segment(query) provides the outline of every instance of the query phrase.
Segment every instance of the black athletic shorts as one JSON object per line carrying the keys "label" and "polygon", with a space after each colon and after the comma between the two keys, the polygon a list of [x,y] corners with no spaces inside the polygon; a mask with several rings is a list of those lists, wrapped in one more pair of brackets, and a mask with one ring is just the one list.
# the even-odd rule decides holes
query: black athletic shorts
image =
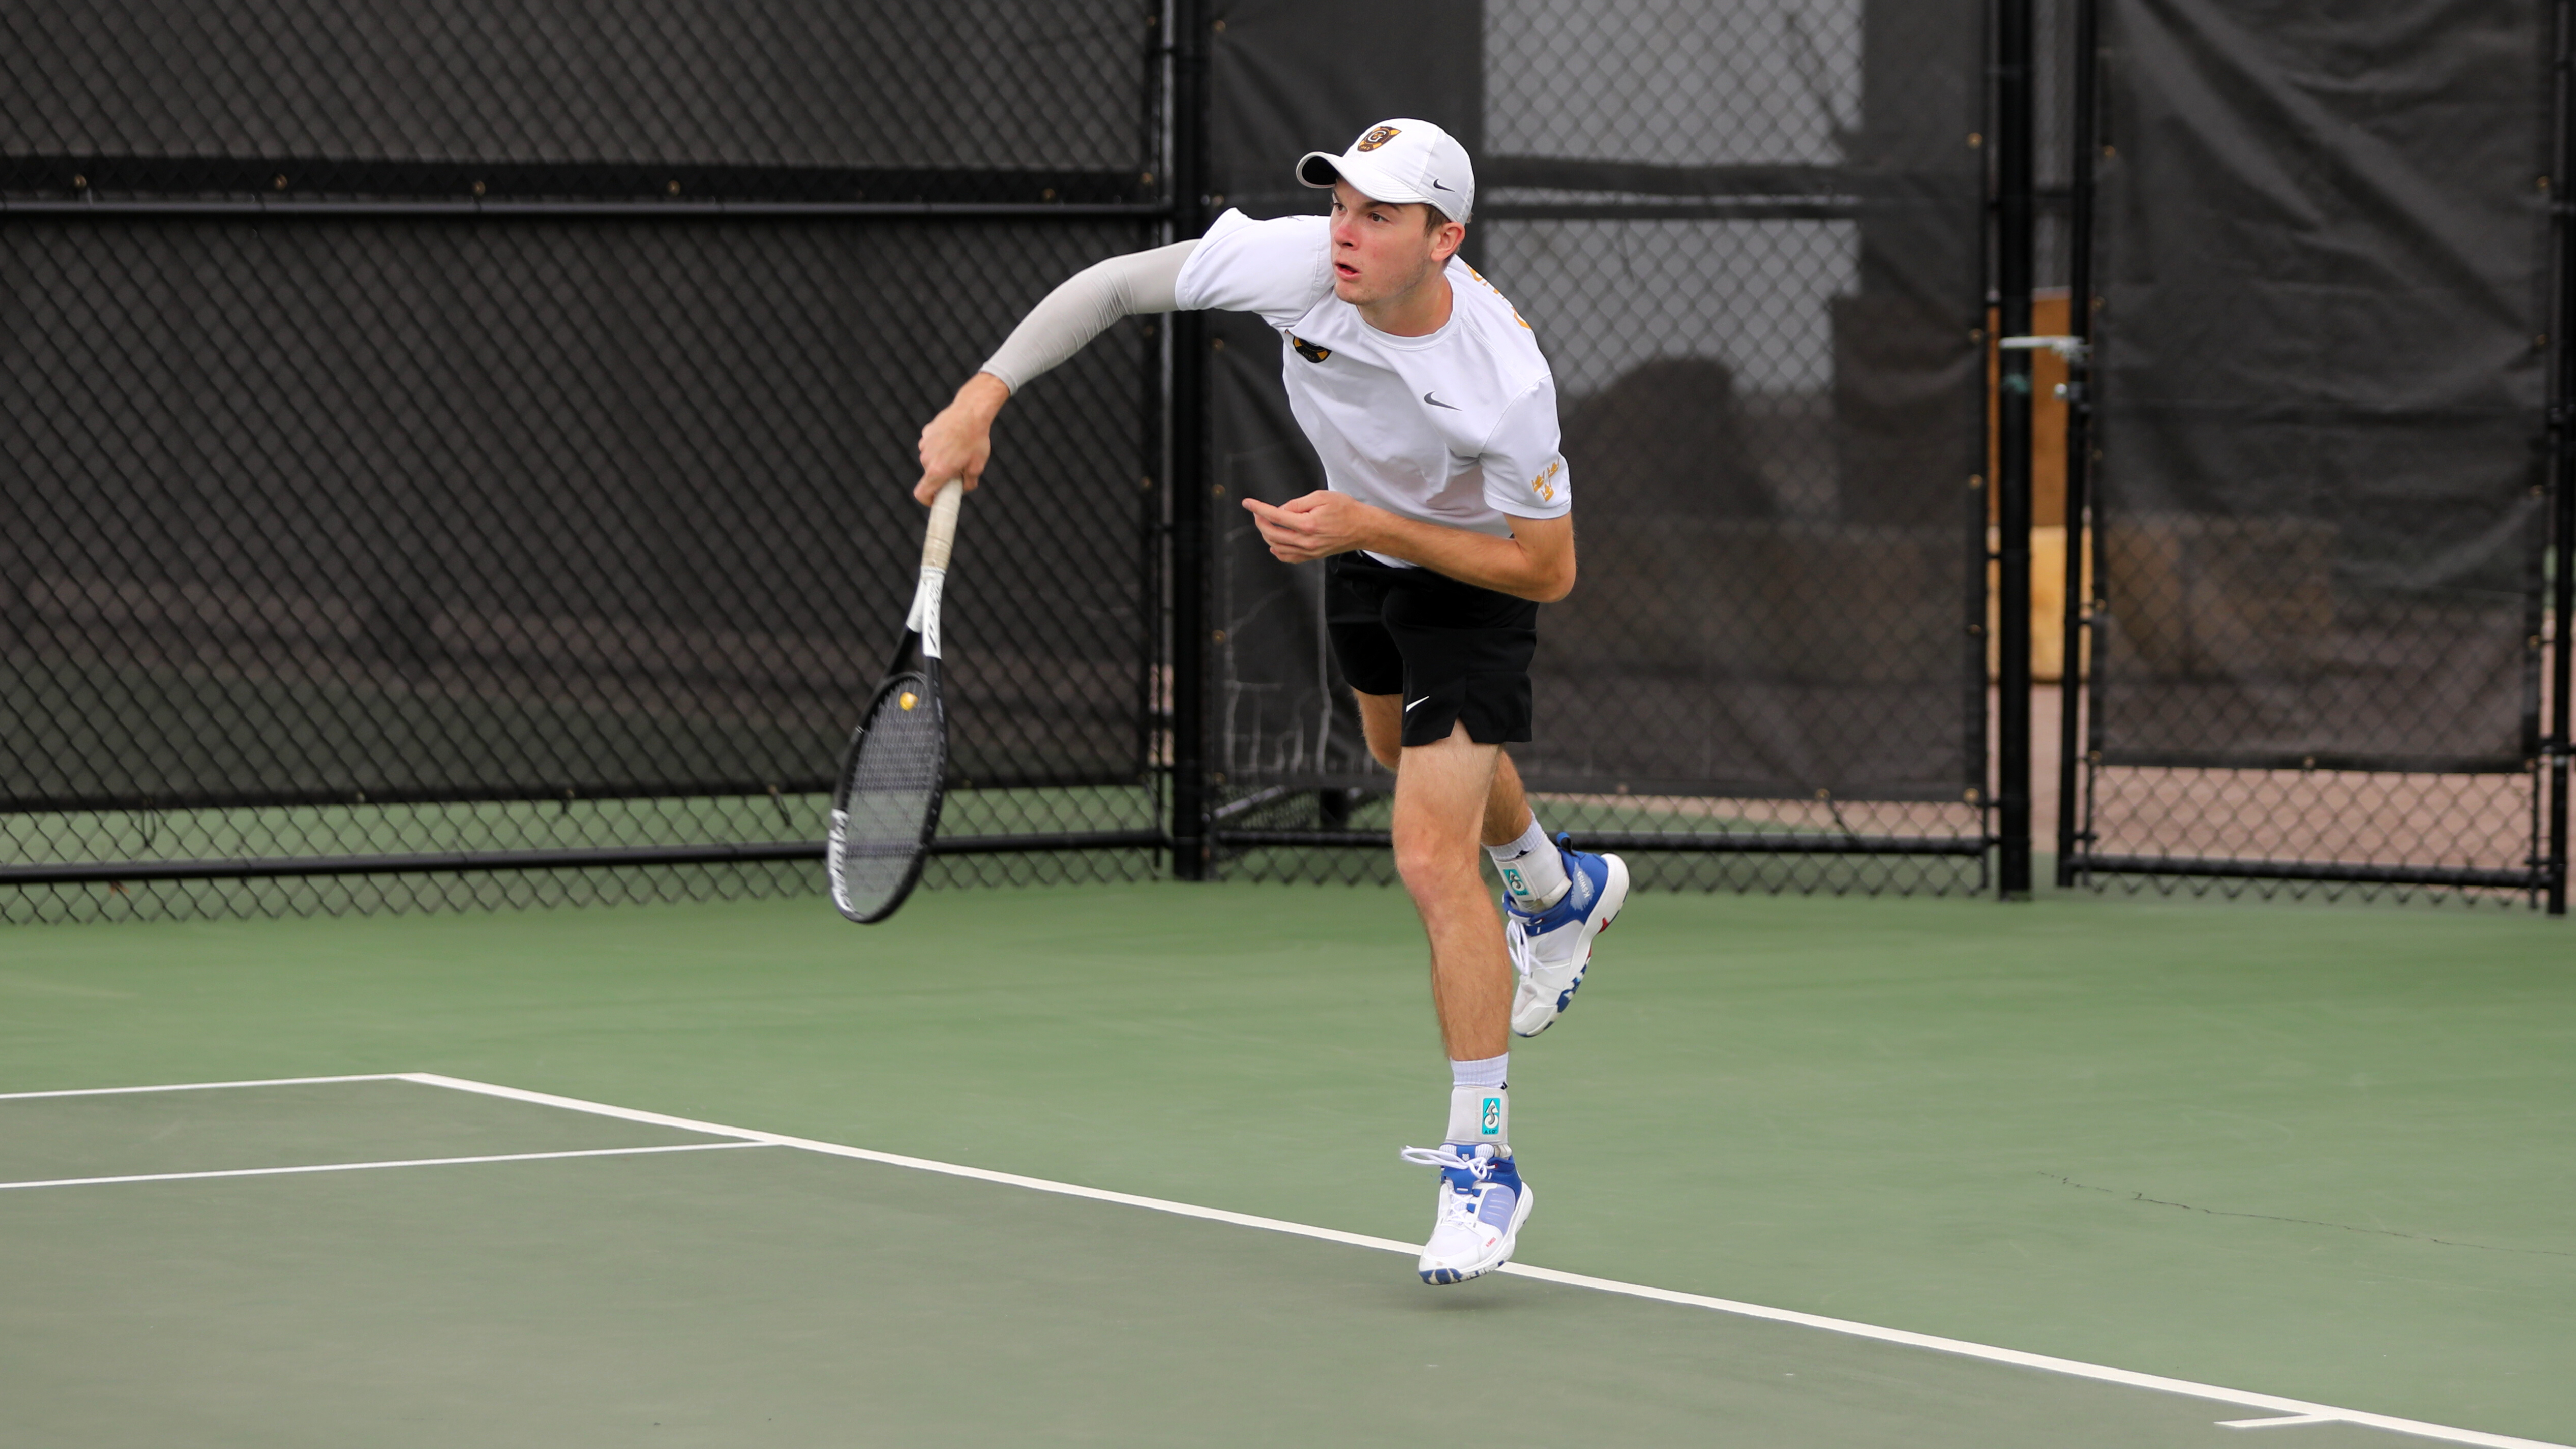
{"label": "black athletic shorts", "polygon": [[1347,682],[1362,694],[1403,696],[1403,745],[1427,745],[1447,738],[1462,719],[1472,740],[1493,745],[1532,739],[1532,694],[1529,669],[1535,648],[1538,604],[1418,568],[1395,568],[1354,552],[1327,560],[1326,615],[1331,644]]}

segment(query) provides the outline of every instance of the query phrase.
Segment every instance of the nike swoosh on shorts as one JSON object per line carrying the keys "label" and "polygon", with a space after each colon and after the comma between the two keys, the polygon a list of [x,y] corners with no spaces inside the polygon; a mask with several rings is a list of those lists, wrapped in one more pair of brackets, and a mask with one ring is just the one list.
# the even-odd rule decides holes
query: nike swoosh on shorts
{"label": "nike swoosh on shorts", "polygon": [[1411,709],[1429,701],[1427,696],[1421,699],[1418,699],[1404,706],[1404,711],[1409,713]]}

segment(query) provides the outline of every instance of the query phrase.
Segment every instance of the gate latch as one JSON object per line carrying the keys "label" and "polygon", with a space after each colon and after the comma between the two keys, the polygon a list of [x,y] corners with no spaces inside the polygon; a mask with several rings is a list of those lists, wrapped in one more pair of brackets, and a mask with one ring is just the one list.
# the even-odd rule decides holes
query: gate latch
{"label": "gate latch", "polygon": [[2085,339],[2070,335],[2029,335],[2005,337],[1999,340],[1998,346],[2005,350],[2049,350],[2070,363],[2082,363],[2089,359],[2089,344]]}

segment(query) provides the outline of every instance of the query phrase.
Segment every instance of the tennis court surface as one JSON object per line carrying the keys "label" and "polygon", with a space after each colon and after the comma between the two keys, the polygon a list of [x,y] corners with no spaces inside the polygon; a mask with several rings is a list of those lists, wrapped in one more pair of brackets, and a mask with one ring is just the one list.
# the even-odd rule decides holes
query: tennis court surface
{"label": "tennis court surface", "polygon": [[1515,1054],[1536,1213],[1515,1274],[1433,1291],[1410,1272],[1429,1176],[1394,1162],[1440,1066],[1396,892],[1167,887],[926,895],[883,931],[852,931],[813,900],[528,916],[217,924],[17,933],[1,971],[0,1386],[13,1444],[580,1444],[1397,1443],[1456,1433],[1499,1444],[2316,1445],[2563,1442],[2573,1435],[2567,986],[2555,933],[2523,917],[2073,900],[2005,913],[1988,904],[1642,897],[1566,1026]]}

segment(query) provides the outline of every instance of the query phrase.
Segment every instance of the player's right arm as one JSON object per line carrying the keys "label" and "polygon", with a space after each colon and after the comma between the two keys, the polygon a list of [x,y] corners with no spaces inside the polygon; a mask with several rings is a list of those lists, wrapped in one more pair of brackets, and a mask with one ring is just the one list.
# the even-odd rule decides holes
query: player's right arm
{"label": "player's right arm", "polygon": [[927,505],[946,481],[961,478],[967,491],[975,489],[991,453],[990,426],[1009,397],[1031,379],[1068,359],[1090,340],[1127,316],[1178,311],[1176,289],[1183,265],[1201,243],[1195,240],[1108,259],[1082,271],[1056,288],[1027,315],[991,359],[961,387],[952,402],[926,425],[918,442],[922,473],[913,494]]}
{"label": "player's right arm", "polygon": [[926,505],[952,477],[974,489],[990,456],[991,423],[1009,397],[1033,378],[1066,360],[1092,339],[1126,316],[1187,310],[1248,311],[1285,328],[1330,292],[1332,283],[1324,217],[1288,217],[1256,222],[1231,209],[1214,222],[1204,238],[1109,259],[1077,274],[1045,297],[920,436],[922,473],[914,495]]}

